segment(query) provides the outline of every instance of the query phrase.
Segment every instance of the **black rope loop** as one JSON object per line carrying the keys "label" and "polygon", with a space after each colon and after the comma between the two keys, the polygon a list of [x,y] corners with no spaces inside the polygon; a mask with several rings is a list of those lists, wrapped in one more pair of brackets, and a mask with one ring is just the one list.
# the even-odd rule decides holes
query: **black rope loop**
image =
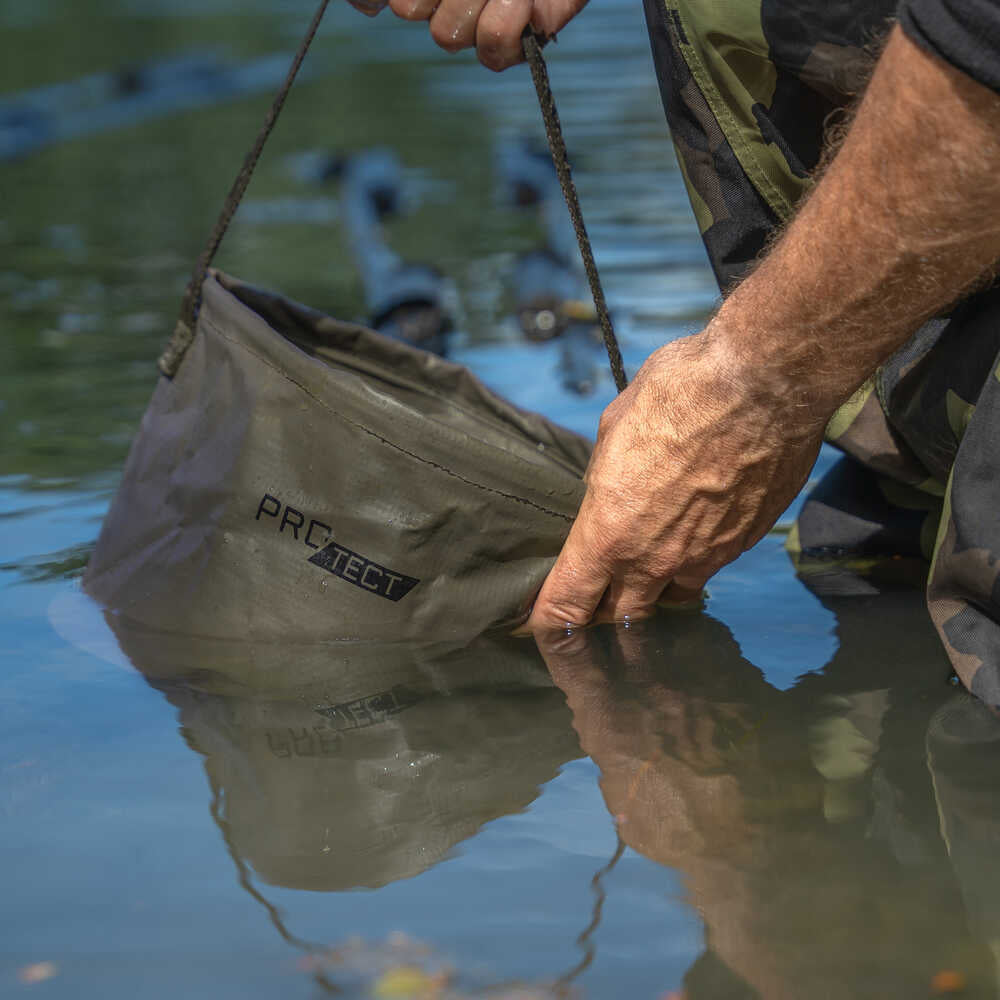
{"label": "black rope loop", "polygon": [[[287,97],[329,4],[329,0],[321,1],[297,50],[285,79],[274,98],[255,140],[228,193],[219,216],[198,259],[186,289],[176,327],[157,364],[166,377],[173,377],[193,339],[204,280],[249,184],[264,147],[277,121]],[[620,349],[614,332],[571,173],[561,127],[541,49],[547,39],[538,37],[530,27],[525,30],[522,42],[538,98],[552,158],[573,225],[601,329],[614,381],[619,392],[627,385]]]}
{"label": "black rope loop", "polygon": [[548,40],[538,36],[529,25],[522,38],[523,52],[529,65],[539,102],[552,158],[574,229],[600,325],[614,381],[619,393],[627,387],[627,380],[619,346],[605,299],[601,282],[593,256],[568,158],[561,126],[540,46]]}

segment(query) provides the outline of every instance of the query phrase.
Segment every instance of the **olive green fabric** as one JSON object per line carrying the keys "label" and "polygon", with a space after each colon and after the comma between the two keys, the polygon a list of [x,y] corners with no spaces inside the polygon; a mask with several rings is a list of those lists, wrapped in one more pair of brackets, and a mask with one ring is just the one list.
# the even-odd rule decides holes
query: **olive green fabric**
{"label": "olive green fabric", "polygon": [[195,338],[175,378],[160,380],[135,442],[85,577],[85,590],[119,615],[146,626],[200,636],[296,642],[344,638],[431,639],[473,634],[520,621],[565,538],[583,494],[582,476],[591,450],[588,441],[497,397],[460,366],[212,272],[205,282]]}
{"label": "olive green fabric", "polygon": [[[1000,291],[990,288],[969,297],[949,313],[926,324],[838,411],[827,428],[827,439],[850,456],[833,467],[807,499],[789,538],[789,549],[806,580],[828,588],[830,560],[843,560],[860,572],[887,558],[898,562],[897,574],[923,583],[928,558],[934,557],[927,585],[928,608],[953,666],[967,687],[992,706],[1000,705],[1000,461]],[[823,154],[824,132],[846,120],[845,110],[862,89],[896,8],[891,0],[646,0],[647,21],[664,104],[683,174],[708,253],[724,293],[744,275],[807,190]]]}
{"label": "olive green fabric", "polygon": [[809,175],[821,158],[824,132],[862,88],[895,10],[895,0],[861,3],[856,0],[645,0],[647,22],[664,106],[687,189],[720,286],[727,291],[766,244],[776,226],[788,218],[811,182]]}
{"label": "olive green fabric", "polygon": [[446,857],[455,845],[498,816],[525,809],[564,763],[581,755],[569,713],[531,641],[478,639],[469,645],[338,642],[318,644],[258,643],[193,638],[144,628],[107,615],[124,654],[177,710],[184,741],[202,757],[221,834],[235,856],[268,884],[318,892],[375,887],[418,874]]}

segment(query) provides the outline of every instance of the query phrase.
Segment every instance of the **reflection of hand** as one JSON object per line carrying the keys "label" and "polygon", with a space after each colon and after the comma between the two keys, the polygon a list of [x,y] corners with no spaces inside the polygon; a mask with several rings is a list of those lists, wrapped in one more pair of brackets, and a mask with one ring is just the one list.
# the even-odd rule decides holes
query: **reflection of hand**
{"label": "reflection of hand", "polygon": [[547,37],[555,36],[585,5],[586,0],[390,0],[391,10],[404,19],[429,21],[431,36],[440,47],[453,52],[475,45],[480,61],[489,68],[498,71],[522,61],[521,36],[529,22],[537,32]]}
{"label": "reflection of hand", "polygon": [[526,627],[535,630],[584,625],[593,619],[622,621],[648,615],[659,599],[684,600],[696,595],[707,578],[761,538],[802,487],[818,453],[826,415],[807,415],[798,401],[782,387],[765,388],[734,363],[730,352],[709,331],[668,344],[649,357],[630,386],[605,410],[587,477],[587,493],[563,550],[540,592]]}
{"label": "reflection of hand", "polygon": [[694,904],[706,923],[708,941],[726,964],[755,989],[739,993],[781,1000],[834,993],[804,992],[778,968],[787,945],[759,933],[760,916],[771,908],[760,896],[760,883],[781,897],[784,888],[758,875],[772,853],[773,817],[758,815],[762,802],[745,788],[766,789],[767,798],[787,797],[789,789],[776,790],[772,782],[761,781],[762,730],[770,730],[781,698],[741,656],[726,629],[706,616],[680,613],[624,629],[599,628],[567,634],[538,634],[536,638],[554,681],[565,692],[582,746],[601,769],[601,790],[624,842],[647,857],[683,872]]}
{"label": "reflection of hand", "polygon": [[[934,970],[953,967],[964,925],[950,873],[925,862],[899,866],[876,824],[827,824],[823,814],[824,782],[811,765],[807,725],[824,709],[824,690],[777,693],[741,655],[724,626],[703,614],[672,613],[626,628],[599,627],[570,634],[537,634],[537,640],[555,683],[565,692],[581,745],[600,768],[602,794],[624,841],[639,852],[682,873],[692,902],[703,919],[712,952],[744,985],[741,992],[707,984],[691,996],[754,995],[774,1000],[826,997],[880,1000],[887,996],[925,996]],[[892,752],[903,755],[902,742]]]}
{"label": "reflection of hand", "polygon": [[[753,842],[753,824],[745,816],[744,797],[731,762],[738,758],[741,769],[753,766],[761,708],[736,702],[737,692],[720,700],[643,676],[660,653],[651,644],[656,633],[644,626],[610,631],[606,629],[539,635],[538,643],[555,683],[565,692],[582,746],[600,768],[602,793],[625,843],[652,859],[690,873],[703,862],[742,863]],[[757,698],[776,696],[758,675],[752,681]],[[704,655],[713,653],[705,630],[696,630]],[[722,677],[743,688],[721,662]],[[737,656],[737,668],[757,672]],[[736,647],[728,636],[724,652]],[[704,662],[702,669],[710,672],[715,666]]]}

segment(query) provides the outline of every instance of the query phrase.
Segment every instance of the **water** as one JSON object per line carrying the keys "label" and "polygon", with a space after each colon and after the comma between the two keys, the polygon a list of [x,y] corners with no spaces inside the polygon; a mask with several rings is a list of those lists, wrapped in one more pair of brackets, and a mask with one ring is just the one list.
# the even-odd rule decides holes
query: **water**
{"label": "water", "polygon": [[[70,997],[316,997],[336,985],[349,996],[403,996],[400,967],[419,968],[427,996],[665,997],[685,987],[688,998],[927,996],[942,971],[964,976],[968,996],[996,997],[996,722],[947,684],[947,667],[913,588],[847,596],[796,581],[776,532],[714,580],[706,608],[625,632],[602,629],[537,653],[525,642],[463,650],[258,648],[243,654],[181,642],[163,648],[111,630],[77,584],[155,378],[151,362],[170,327],[189,267],[265,105],[276,57],[292,48],[311,11],[301,0],[0,2],[6,53],[0,64],[0,152],[22,142],[22,155],[0,161],[0,822],[0,994]],[[495,173],[497,142],[541,130],[526,71],[496,76],[433,49],[421,29],[382,16],[373,23],[343,5],[332,9],[218,262],[226,269],[346,318],[363,315],[362,285],[347,255],[335,185],[309,179],[316,156],[391,145],[406,165],[409,213],[389,225],[393,248],[452,277],[461,309],[456,355],[503,393],[589,435],[613,390],[609,376],[585,399],[558,388],[556,348],[519,341],[502,281],[516,255],[539,244],[538,221],[506,205]],[[597,0],[547,56],[596,253],[632,368],[658,343],[696,328],[714,302],[714,288],[666,137],[638,7],[623,0]],[[137,72],[183,59],[210,68],[202,96],[128,102]]]}

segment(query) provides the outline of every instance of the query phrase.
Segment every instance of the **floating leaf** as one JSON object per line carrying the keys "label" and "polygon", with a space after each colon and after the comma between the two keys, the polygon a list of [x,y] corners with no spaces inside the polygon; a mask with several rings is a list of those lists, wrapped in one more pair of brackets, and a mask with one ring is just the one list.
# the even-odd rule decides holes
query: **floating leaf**
{"label": "floating leaf", "polygon": [[401,966],[389,970],[376,981],[373,987],[373,995],[380,1000],[423,1000],[437,996],[443,985],[442,977],[437,975],[429,975],[421,969],[413,966]]}
{"label": "floating leaf", "polygon": [[40,983],[53,978],[58,974],[58,967],[54,962],[48,961],[43,961],[22,967],[18,972],[18,978],[20,982],[29,985]]}
{"label": "floating leaf", "polygon": [[931,983],[932,992],[936,994],[954,994],[963,992],[967,985],[966,977],[960,972],[953,970],[942,970],[933,976]]}

